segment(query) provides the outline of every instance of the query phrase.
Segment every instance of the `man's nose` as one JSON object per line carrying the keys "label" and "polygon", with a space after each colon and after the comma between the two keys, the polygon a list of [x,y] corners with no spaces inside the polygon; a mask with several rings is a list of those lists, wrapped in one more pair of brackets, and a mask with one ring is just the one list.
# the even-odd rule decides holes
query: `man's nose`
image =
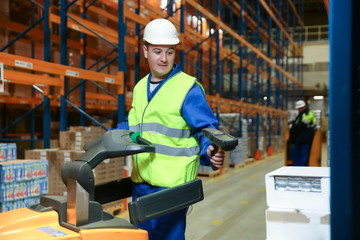
{"label": "man's nose", "polygon": [[163,62],[167,62],[167,58],[166,53],[162,53],[161,56],[161,61]]}

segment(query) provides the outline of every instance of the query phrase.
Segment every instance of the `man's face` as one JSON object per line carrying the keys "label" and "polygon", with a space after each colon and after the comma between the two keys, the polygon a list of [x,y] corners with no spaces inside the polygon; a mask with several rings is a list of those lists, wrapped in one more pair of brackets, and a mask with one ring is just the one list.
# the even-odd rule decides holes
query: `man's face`
{"label": "man's face", "polygon": [[303,111],[308,107],[305,106],[297,109],[299,113]]}
{"label": "man's face", "polygon": [[173,67],[175,59],[175,52],[176,54],[175,46],[163,45],[144,45],[143,48],[145,57],[148,61],[149,66],[153,76],[157,79],[154,80],[158,80],[160,81],[166,78],[166,77]]}

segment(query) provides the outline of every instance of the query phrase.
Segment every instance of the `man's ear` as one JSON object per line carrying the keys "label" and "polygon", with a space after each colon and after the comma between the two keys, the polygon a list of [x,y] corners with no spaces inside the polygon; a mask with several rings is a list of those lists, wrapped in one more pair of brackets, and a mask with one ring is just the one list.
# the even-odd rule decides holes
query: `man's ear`
{"label": "man's ear", "polygon": [[148,48],[144,43],[143,48],[143,49],[144,56],[147,60]]}

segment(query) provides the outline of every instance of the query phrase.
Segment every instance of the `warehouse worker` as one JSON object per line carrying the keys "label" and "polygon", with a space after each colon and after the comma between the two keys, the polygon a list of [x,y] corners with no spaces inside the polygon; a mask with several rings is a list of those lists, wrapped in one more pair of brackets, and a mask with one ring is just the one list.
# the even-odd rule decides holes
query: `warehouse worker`
{"label": "warehouse worker", "polygon": [[[138,82],[133,91],[133,98],[132,107],[128,116],[128,123],[129,129],[135,132],[140,132],[141,136],[155,145],[155,153],[142,153],[133,156],[133,167],[131,177],[133,183],[133,199],[167,188],[176,186],[196,179],[199,161],[203,165],[210,165],[210,161],[216,167],[222,167],[224,159],[224,152],[215,153],[215,149],[206,137],[201,135],[201,129],[206,128],[218,128],[218,122],[207,102],[202,85],[193,77],[181,71],[179,65],[175,64],[176,46],[180,42],[176,28],[168,19],[155,19],[147,24],[144,30],[143,41],[144,39],[143,51],[151,72]],[[185,239],[186,216],[187,208],[140,224],[139,227],[148,231],[150,240],[178,240]],[[126,128],[126,123],[120,123],[117,128]]]}
{"label": "warehouse worker", "polygon": [[294,144],[292,152],[292,158],[294,166],[307,166],[308,164],[309,155],[315,131],[316,123],[316,117],[314,111],[310,110],[304,100],[300,100],[296,102],[296,109],[298,110],[298,114],[294,121],[291,122],[290,127],[290,140],[292,144]]}

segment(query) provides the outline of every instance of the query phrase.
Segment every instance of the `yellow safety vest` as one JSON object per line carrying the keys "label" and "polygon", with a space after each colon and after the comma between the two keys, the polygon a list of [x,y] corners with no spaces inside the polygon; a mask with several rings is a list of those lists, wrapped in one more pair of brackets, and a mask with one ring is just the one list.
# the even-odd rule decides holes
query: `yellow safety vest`
{"label": "yellow safety vest", "polygon": [[196,139],[192,136],[190,127],[186,122],[181,115],[181,109],[186,96],[190,90],[196,83],[200,85],[195,78],[184,73],[180,72],[165,82],[151,100],[152,101],[148,101],[147,87],[148,83],[148,75],[138,82],[134,89],[132,107],[129,113],[129,128],[133,131],[140,131],[142,137],[154,144],[155,148],[155,153],[144,153],[133,155],[133,167],[131,177],[132,181],[137,183],[146,182],[154,186],[165,187],[172,187],[195,179],[197,175],[199,160],[200,147]]}
{"label": "yellow safety vest", "polygon": [[[308,112],[303,114],[301,118],[301,121],[307,125],[309,127],[315,127],[316,125],[316,120],[317,122],[316,116],[314,112],[315,111],[309,110]],[[296,123],[299,122],[300,118],[296,120]]]}

